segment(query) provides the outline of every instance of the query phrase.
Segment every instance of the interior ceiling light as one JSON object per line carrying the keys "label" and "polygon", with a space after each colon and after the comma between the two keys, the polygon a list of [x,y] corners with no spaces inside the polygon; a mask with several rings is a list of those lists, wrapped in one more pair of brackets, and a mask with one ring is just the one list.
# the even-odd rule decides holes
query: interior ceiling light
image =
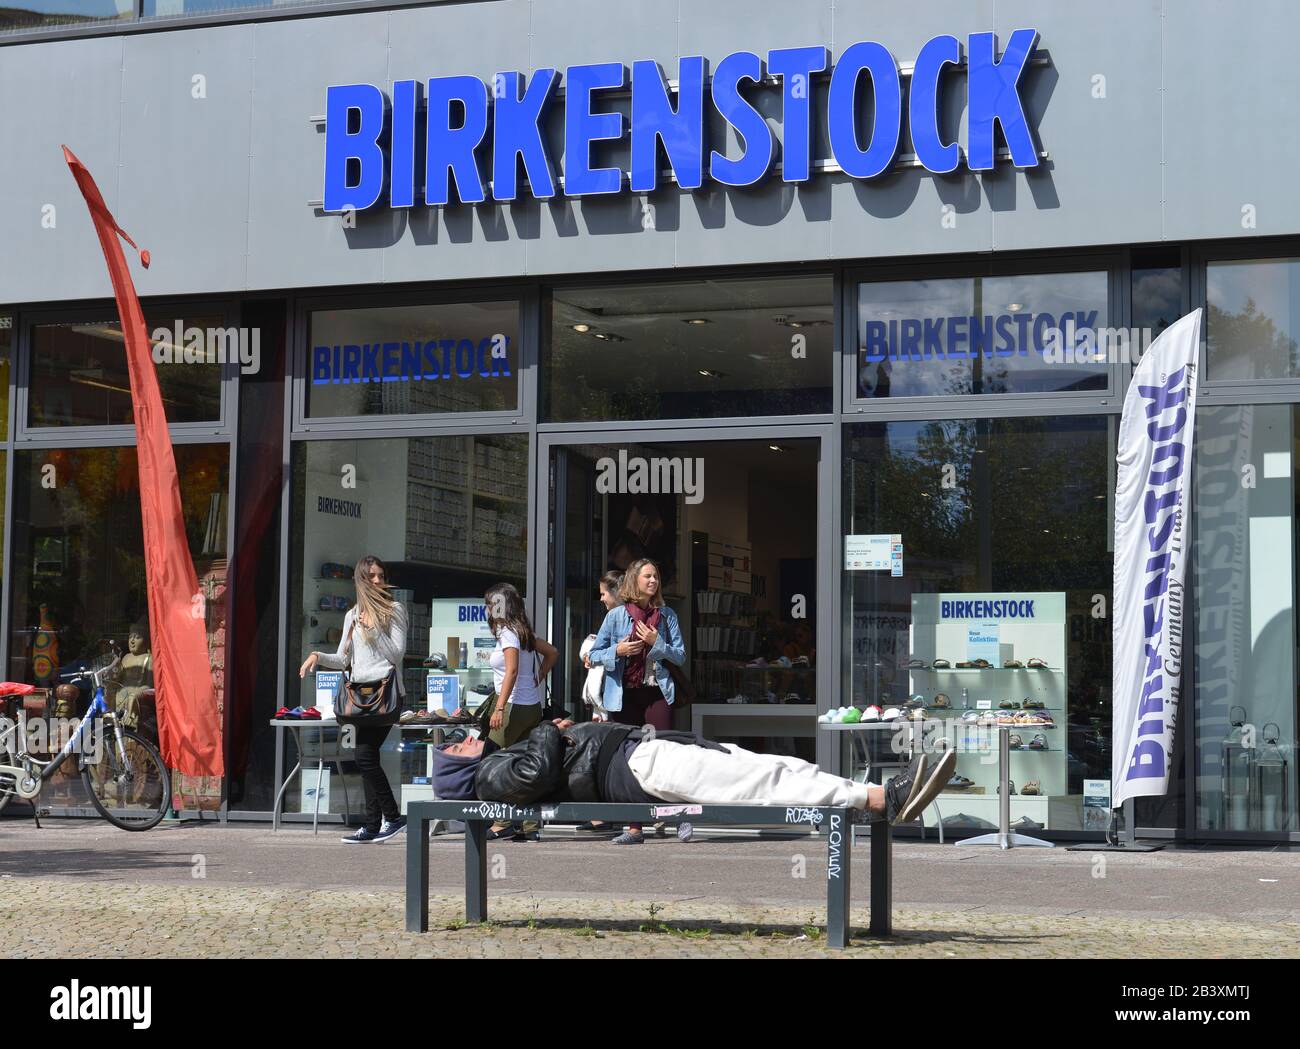
{"label": "interior ceiling light", "polygon": [[591,326],[585,323],[573,324],[571,329],[580,333],[586,333],[591,330]]}
{"label": "interior ceiling light", "polygon": [[775,452],[784,452],[788,450],[787,448],[778,444],[770,444],[769,449]]}
{"label": "interior ceiling light", "polygon": [[1010,312],[1015,313],[1023,309],[1023,304],[1018,302],[1008,303],[1007,308]]}
{"label": "interior ceiling light", "polygon": [[712,323],[708,318],[689,318],[682,321],[689,325],[703,325]]}
{"label": "interior ceiling light", "polygon": [[597,332],[593,335],[598,339],[611,342],[622,342],[627,341],[626,338],[618,334],[610,332]]}
{"label": "interior ceiling light", "polygon": [[725,373],[710,369],[698,369],[698,374],[705,377],[714,378],[721,378],[725,377]]}

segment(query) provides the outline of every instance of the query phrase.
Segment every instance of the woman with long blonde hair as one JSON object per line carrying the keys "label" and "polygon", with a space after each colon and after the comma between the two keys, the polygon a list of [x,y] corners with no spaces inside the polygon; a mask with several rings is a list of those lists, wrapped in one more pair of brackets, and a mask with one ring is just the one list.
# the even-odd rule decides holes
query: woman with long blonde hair
{"label": "woman with long blonde hair", "polygon": [[[342,640],[336,653],[312,652],[300,667],[300,678],[318,667],[348,671],[351,682],[361,685],[385,682],[397,690],[399,697],[406,695],[401,670],[406,647],[407,613],[403,605],[394,600],[389,590],[384,562],[372,554],[358,560],[354,573],[356,602],[344,619]],[[359,831],[342,839],[346,843],[368,843],[387,840],[403,830],[406,822],[380,763],[380,750],[396,718],[376,724],[367,720],[354,722],[355,761],[361,773],[366,805],[365,822]]]}

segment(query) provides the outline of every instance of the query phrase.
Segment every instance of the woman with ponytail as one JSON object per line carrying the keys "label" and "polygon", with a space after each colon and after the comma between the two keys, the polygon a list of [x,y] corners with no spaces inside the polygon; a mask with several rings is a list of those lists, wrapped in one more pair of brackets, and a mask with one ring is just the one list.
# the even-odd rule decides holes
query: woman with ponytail
{"label": "woman with ponytail", "polygon": [[[358,561],[354,573],[356,603],[344,619],[342,640],[336,653],[312,652],[300,668],[300,678],[320,667],[324,669],[348,670],[352,682],[359,684],[379,683],[392,676],[390,687],[396,687],[399,697],[405,694],[401,668],[406,648],[407,612],[402,604],[392,599],[382,559],[369,554]],[[355,761],[361,773],[366,805],[365,822],[359,831],[342,839],[346,843],[368,843],[387,840],[403,830],[406,822],[380,763],[380,750],[394,722],[374,724],[359,720],[351,725],[355,734]]]}

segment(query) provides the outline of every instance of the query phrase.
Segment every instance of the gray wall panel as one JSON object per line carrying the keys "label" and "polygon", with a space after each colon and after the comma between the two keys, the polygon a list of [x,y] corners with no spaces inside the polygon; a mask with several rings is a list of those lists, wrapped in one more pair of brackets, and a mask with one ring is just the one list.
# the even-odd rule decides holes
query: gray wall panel
{"label": "gray wall panel", "polygon": [[[1296,41],[1300,31],[1300,6],[1292,0],[1256,0],[1248,5],[1226,5],[1210,0],[1166,0],[1165,36],[1166,238],[1234,237],[1293,233],[1300,229],[1300,211],[1295,188],[1300,159],[1300,136],[1296,132],[1296,108],[1300,93],[1300,65],[1296,60]],[[1253,230],[1242,226],[1242,207],[1254,205],[1257,225]]]}
{"label": "gray wall panel", "polygon": [[[1002,45],[1014,29],[1031,26],[1040,29],[1040,45],[1053,56],[1049,67],[1031,67],[1024,75],[1027,114],[1050,158],[1035,171],[1017,172],[1008,165],[983,178],[985,194],[993,206],[994,247],[998,250],[1140,242],[1161,238],[1160,0],[1095,0],[1085,5],[1055,5],[1027,0],[997,0],[996,31]],[[1105,98],[1093,98],[1093,75],[1104,76]]]}
{"label": "gray wall panel", "polygon": [[384,12],[259,24],[256,29],[248,245],[248,287],[267,288],[379,282],[383,276],[383,251],[401,226],[402,214],[378,208],[358,215],[355,228],[345,228],[341,216],[326,216],[308,207],[308,201],[321,199],[323,188],[324,133],[307,118],[325,113],[327,85],[357,82],[383,84],[388,81],[389,15]]}
{"label": "gray wall panel", "polygon": [[[838,0],[720,0],[655,4],[637,0],[499,0],[0,48],[0,113],[5,141],[21,145],[0,170],[0,194],[13,204],[0,215],[0,301],[55,301],[106,294],[107,284],[90,227],[57,150],[65,140],[89,163],[123,224],[157,255],[153,271],[137,275],[146,294],[350,285],[717,264],[884,257],[1241,236],[1241,205],[1256,205],[1259,234],[1300,233],[1300,214],[1288,186],[1300,155],[1300,138],[1289,133],[1300,74],[1290,55],[1300,24],[1300,6],[1280,0],[1255,0],[1247,8],[1206,0],[1101,0],[1086,6],[1025,0],[886,0],[868,5]],[[731,51],[824,43],[837,55],[856,40],[879,39],[906,65],[930,36],[1016,28],[1036,25],[1052,63],[1027,74],[1028,107],[1051,162],[1047,171],[1029,176],[1001,165],[994,174],[941,177],[903,168],[868,184],[825,173],[800,190],[773,181],[749,191],[712,187],[691,195],[668,183],[647,198],[634,196],[362,214],[354,229],[307,206],[322,195],[324,133],[307,119],[323,112],[328,84],[466,73],[488,78],[496,71],[595,61],[653,59],[675,77],[679,54],[703,54],[715,63]],[[948,74],[944,128],[965,143],[965,73]],[[766,88],[756,102],[779,129],[780,93]],[[192,100],[188,87],[195,71],[208,75],[208,99]],[[57,231],[40,229],[40,204],[59,206]],[[818,153],[827,156],[823,87],[819,94]],[[626,163],[625,147],[596,150],[597,162]],[[547,131],[561,165],[562,125],[556,118]],[[1092,76],[1106,75],[1106,100],[1092,98]],[[714,121],[710,144],[725,142],[721,121]],[[956,224],[942,224],[946,204]]]}
{"label": "gray wall panel", "polygon": [[[58,45],[57,52],[34,46],[0,50],[0,122],[6,154],[0,168],[0,267],[0,302],[20,302],[108,296],[112,294],[102,254],[85,204],[63,158],[60,146],[66,144],[92,172],[110,209],[117,205],[123,39],[119,37],[81,40]],[[54,205],[54,229],[42,227],[42,208]],[[123,218],[123,224],[134,237],[136,230]]]}
{"label": "gray wall panel", "polygon": [[245,287],[248,216],[250,102],[253,82],[253,27],[231,25],[200,34],[185,32],[142,34],[126,38],[122,88],[122,146],[118,217],[141,245],[149,248],[155,260],[151,268],[135,276],[140,294],[184,293],[199,288],[222,292]]}

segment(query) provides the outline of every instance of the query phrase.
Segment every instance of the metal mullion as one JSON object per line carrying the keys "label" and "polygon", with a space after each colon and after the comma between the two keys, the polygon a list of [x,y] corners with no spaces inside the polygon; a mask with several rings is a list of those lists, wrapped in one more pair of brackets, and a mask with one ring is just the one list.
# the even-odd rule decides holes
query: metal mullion
{"label": "metal mullion", "polygon": [[936,419],[993,419],[1033,417],[1116,415],[1122,411],[1122,398],[1109,397],[1105,400],[1057,400],[1046,394],[1025,394],[1024,400],[987,402],[958,407],[965,400],[983,399],[978,395],[970,395],[966,398],[937,398],[933,401],[917,404],[882,404],[878,410],[854,409],[844,415],[845,423],[929,421]]}
{"label": "metal mullion", "polygon": [[660,420],[605,420],[564,423],[558,422],[538,424],[538,432],[546,434],[572,434],[579,435],[609,431],[609,427],[621,427],[623,432],[634,430],[640,433],[653,429],[655,434],[697,430],[712,432],[755,427],[798,426],[824,426],[836,422],[836,415],[832,412],[822,414],[797,416],[762,416],[713,418],[691,418]]}
{"label": "metal mullion", "polygon": [[453,437],[473,435],[517,435],[529,432],[524,427],[515,425],[503,425],[501,421],[485,420],[471,422],[467,420],[462,423],[451,423],[435,425],[427,421],[421,424],[406,427],[381,426],[361,428],[339,428],[305,432],[292,432],[288,439],[293,443],[316,441],[404,439],[423,437]]}
{"label": "metal mullion", "polygon": [[[9,410],[9,422],[4,438],[5,453],[4,526],[0,580],[0,663],[9,674],[11,612],[13,547],[15,434],[17,420],[19,360],[10,359],[10,379],[5,394]],[[21,311],[14,309],[12,321],[14,334],[12,349],[15,356],[21,356],[19,349],[23,329]]]}

